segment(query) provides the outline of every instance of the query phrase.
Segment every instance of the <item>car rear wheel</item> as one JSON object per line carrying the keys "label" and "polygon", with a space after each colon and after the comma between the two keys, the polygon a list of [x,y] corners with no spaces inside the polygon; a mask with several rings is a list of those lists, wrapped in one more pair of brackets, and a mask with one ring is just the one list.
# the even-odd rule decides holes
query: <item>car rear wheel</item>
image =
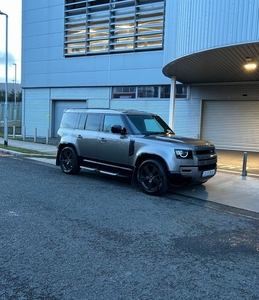
{"label": "car rear wheel", "polygon": [[79,164],[78,163],[78,159],[76,153],[74,149],[70,147],[66,147],[61,151],[60,158],[60,164],[61,168],[64,173],[74,175],[72,174],[77,174],[80,170]]}
{"label": "car rear wheel", "polygon": [[144,192],[150,195],[160,195],[168,190],[168,184],[165,167],[164,167],[163,163],[162,163],[157,160],[152,159],[144,161],[140,166],[139,166],[137,174],[137,179],[139,183],[140,186]]}

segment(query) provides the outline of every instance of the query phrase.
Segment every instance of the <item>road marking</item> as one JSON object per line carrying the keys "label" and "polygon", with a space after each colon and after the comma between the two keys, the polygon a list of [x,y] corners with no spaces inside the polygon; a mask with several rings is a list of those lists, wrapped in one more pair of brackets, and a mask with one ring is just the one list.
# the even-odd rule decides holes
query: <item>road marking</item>
{"label": "road marking", "polygon": [[14,216],[15,217],[19,216],[19,214],[13,211],[9,211],[8,214],[10,216]]}

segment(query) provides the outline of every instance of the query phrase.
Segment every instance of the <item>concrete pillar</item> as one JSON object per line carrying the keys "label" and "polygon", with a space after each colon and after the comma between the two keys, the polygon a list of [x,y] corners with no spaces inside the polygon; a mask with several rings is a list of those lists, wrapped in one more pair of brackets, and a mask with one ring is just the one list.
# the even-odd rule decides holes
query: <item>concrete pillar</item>
{"label": "concrete pillar", "polygon": [[171,79],[170,99],[169,114],[169,120],[168,124],[174,131],[174,115],[175,107],[176,89],[176,76],[173,76]]}

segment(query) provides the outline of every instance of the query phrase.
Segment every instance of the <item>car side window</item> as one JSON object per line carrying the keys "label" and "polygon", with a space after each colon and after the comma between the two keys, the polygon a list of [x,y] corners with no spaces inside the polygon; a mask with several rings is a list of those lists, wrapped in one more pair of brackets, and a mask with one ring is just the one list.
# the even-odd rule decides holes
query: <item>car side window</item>
{"label": "car side window", "polygon": [[85,129],[87,130],[96,131],[100,131],[101,118],[101,114],[89,114],[86,121]]}
{"label": "car side window", "polygon": [[80,117],[78,125],[78,129],[84,129],[85,128],[85,124],[87,116],[87,114],[80,114]]}
{"label": "car side window", "polygon": [[68,113],[68,112],[63,114],[60,126],[60,128],[68,128],[73,129],[77,126],[76,125],[78,118],[78,113],[72,112],[73,113]]}
{"label": "car side window", "polygon": [[116,115],[106,115],[104,118],[103,131],[106,132],[111,132],[111,127],[115,125],[120,125],[121,127],[125,127],[125,126],[120,116]]}

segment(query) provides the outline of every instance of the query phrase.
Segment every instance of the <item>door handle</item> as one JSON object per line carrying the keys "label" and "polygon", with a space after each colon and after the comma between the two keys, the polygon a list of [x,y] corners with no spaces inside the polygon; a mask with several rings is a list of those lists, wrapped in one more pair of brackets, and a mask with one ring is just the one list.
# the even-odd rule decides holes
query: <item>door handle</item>
{"label": "door handle", "polygon": [[82,139],[83,138],[80,134],[78,135],[77,136],[78,139]]}
{"label": "door handle", "polygon": [[102,143],[106,142],[106,139],[104,138],[98,138],[98,140]]}

